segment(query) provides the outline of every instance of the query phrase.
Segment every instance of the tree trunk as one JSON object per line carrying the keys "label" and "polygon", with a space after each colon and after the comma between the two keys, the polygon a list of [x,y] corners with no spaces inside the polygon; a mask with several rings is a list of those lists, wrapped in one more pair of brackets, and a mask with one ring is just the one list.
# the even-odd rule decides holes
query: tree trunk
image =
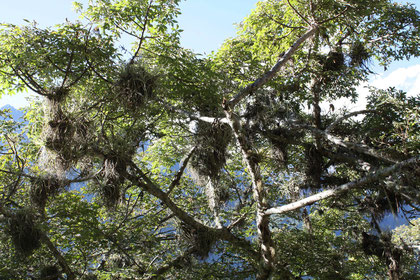
{"label": "tree trunk", "polygon": [[256,218],[257,230],[263,263],[258,276],[258,279],[269,279],[274,269],[275,250],[273,244],[269,227],[269,216],[265,214],[265,210],[269,208],[266,198],[266,192],[261,175],[257,157],[253,150],[250,142],[242,130],[242,126],[238,117],[231,110],[225,110],[226,116],[242,151],[243,157],[248,169],[248,171],[252,179],[253,192],[257,207],[257,213]]}

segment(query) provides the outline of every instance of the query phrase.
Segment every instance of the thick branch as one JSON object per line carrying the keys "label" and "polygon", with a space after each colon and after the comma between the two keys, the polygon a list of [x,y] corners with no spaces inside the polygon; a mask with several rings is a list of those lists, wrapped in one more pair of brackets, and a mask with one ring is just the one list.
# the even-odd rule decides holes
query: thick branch
{"label": "thick branch", "polygon": [[265,215],[281,214],[301,208],[327,198],[331,197],[336,196],[342,193],[362,186],[368,183],[372,182],[396,172],[403,167],[420,162],[420,155],[401,162],[395,164],[389,167],[382,169],[370,174],[369,175],[358,180],[347,183],[340,186],[334,189],[324,191],[295,202],[285,205],[278,207],[271,208],[265,211]]}
{"label": "thick branch", "polygon": [[318,28],[318,26],[312,26],[309,30],[298,39],[295,42],[289,49],[269,71],[264,74],[259,78],[245,88],[225,104],[225,107],[233,109],[235,105],[239,103],[243,99],[247,96],[250,95],[269,81],[273,78],[286,63],[298,49],[302,44],[304,42],[314,34]]}
{"label": "thick branch", "polygon": [[76,277],[74,273],[69,266],[67,262],[60,252],[51,241],[46,234],[42,232],[41,235],[41,239],[46,245],[57,260],[64,271],[67,275],[67,279],[71,280],[76,279]]}
{"label": "thick branch", "polygon": [[355,151],[366,154],[387,162],[394,163],[397,161],[381,153],[374,149],[362,144],[357,144],[352,142],[346,141],[344,141],[338,137],[332,135],[325,132],[321,130],[317,130],[316,133],[323,136],[323,137],[336,144]]}
{"label": "thick branch", "polygon": [[396,163],[397,161],[384,154],[379,152],[375,149],[369,147],[365,145],[342,140],[342,139],[327,132],[323,130],[318,129],[312,126],[297,124],[296,123],[291,125],[307,129],[314,132],[317,135],[321,136],[326,139],[335,144],[357,152],[371,156],[386,162],[392,163]]}
{"label": "thick branch", "polygon": [[333,129],[340,123],[344,120],[356,115],[372,113],[377,113],[377,111],[375,110],[359,110],[361,111],[357,111],[346,114],[336,120],[325,129],[325,132],[329,133],[332,129]]}
{"label": "thick branch", "polygon": [[225,110],[226,116],[242,151],[243,158],[248,168],[248,172],[252,178],[252,182],[254,197],[257,203],[257,214],[256,219],[257,229],[263,261],[263,266],[258,278],[261,279],[268,279],[274,269],[275,252],[269,226],[269,216],[264,215],[264,211],[269,207],[266,198],[266,192],[257,158],[252,148],[249,140],[244,133],[239,118],[230,110]]}
{"label": "thick branch", "polygon": [[191,119],[191,120],[207,122],[208,123],[213,123],[216,121],[220,123],[228,123],[227,119],[225,118],[217,118],[213,117],[201,116],[195,113],[190,112],[179,108],[177,108],[161,99],[159,102],[169,110],[173,111]]}
{"label": "thick branch", "polygon": [[186,212],[177,206],[170,198],[167,193],[164,192],[149,179],[140,168],[138,168],[133,162],[129,163],[132,170],[133,174],[129,173],[125,174],[126,178],[131,181],[134,185],[138,186],[145,191],[159,199],[173,212],[176,217],[193,228],[199,230],[208,232],[212,236],[216,238],[230,242],[238,247],[243,249],[247,252],[258,262],[260,255],[256,252],[255,252],[251,245],[248,241],[241,239],[232,234],[228,229],[224,228],[218,229],[206,226],[202,222],[197,220]]}

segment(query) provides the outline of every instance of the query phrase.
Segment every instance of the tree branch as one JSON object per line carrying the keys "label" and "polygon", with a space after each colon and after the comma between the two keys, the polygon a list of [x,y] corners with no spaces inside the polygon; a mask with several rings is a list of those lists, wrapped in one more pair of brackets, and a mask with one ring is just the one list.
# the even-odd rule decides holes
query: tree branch
{"label": "tree branch", "polygon": [[381,153],[374,149],[362,144],[358,144],[351,142],[342,140],[342,139],[327,132],[308,125],[303,125],[295,123],[296,124],[291,124],[298,127],[305,128],[317,134],[315,135],[319,135],[326,139],[335,144],[357,152],[371,156],[386,162],[392,163],[396,163],[397,161],[393,159],[388,156]]}
{"label": "tree branch", "polygon": [[132,64],[134,61],[136,57],[137,57],[143,43],[145,36],[144,36],[147,29],[147,25],[149,20],[149,16],[151,5],[152,7],[153,0],[151,0],[147,8],[143,25],[143,28],[140,39],[137,49],[134,54],[129,63],[130,64]]}
{"label": "tree branch", "polygon": [[347,183],[340,186],[334,189],[324,191],[295,202],[285,205],[278,207],[271,208],[265,211],[264,215],[281,214],[288,212],[307,206],[324,199],[335,196],[348,191],[362,186],[366,184],[374,181],[382,177],[384,177],[396,172],[407,165],[416,164],[420,163],[420,155],[401,162],[395,164],[389,167],[379,170],[364,177],[358,180]]}
{"label": "tree branch", "polygon": [[243,130],[238,116],[234,114],[231,110],[225,110],[226,116],[242,151],[243,158],[248,168],[248,172],[252,178],[252,182],[254,197],[257,203],[257,212],[256,219],[258,238],[259,236],[260,249],[263,259],[263,265],[261,268],[258,279],[268,279],[274,269],[275,251],[269,226],[269,216],[264,215],[264,212],[268,207],[264,182],[262,178],[259,165],[255,153],[252,149],[249,139],[245,135],[242,130]]}
{"label": "tree branch", "polygon": [[308,24],[310,25],[310,22],[304,17],[303,16],[290,2],[290,0],[287,0],[288,5],[289,5],[296,14],[304,21]]}
{"label": "tree branch", "polygon": [[198,115],[182,109],[177,108],[170,104],[162,100],[160,100],[160,103],[167,108],[167,109],[183,115],[186,117],[190,118],[191,120],[207,122],[208,123],[214,123],[217,119],[217,122],[222,123],[228,123],[227,119],[225,118],[217,118],[213,117],[201,116]]}
{"label": "tree branch", "polygon": [[316,133],[323,136],[323,137],[336,144],[342,146],[351,150],[354,150],[361,153],[372,156],[381,160],[392,163],[396,163],[397,161],[377,151],[376,150],[365,145],[353,143],[348,141],[344,141],[338,137],[332,135],[321,130],[317,130]]}
{"label": "tree branch", "polygon": [[239,103],[243,99],[247,96],[250,95],[269,81],[273,78],[286,63],[298,49],[302,44],[304,42],[314,34],[319,27],[316,25],[311,27],[308,31],[295,41],[295,42],[289,49],[270,70],[257,79],[251,84],[247,86],[243,89],[235,96],[225,104],[225,107],[233,109],[235,105]]}
{"label": "tree branch", "polygon": [[181,166],[170,185],[167,192],[167,195],[169,195],[172,191],[179,183],[182,176],[185,170],[188,163],[196,148],[197,147],[193,147],[189,152],[182,160]]}
{"label": "tree branch", "polygon": [[210,227],[199,221],[180,208],[169,198],[168,194],[164,192],[149,179],[139,167],[133,162],[128,163],[133,173],[127,172],[124,176],[135,185],[141,188],[145,191],[159,199],[173,212],[176,217],[193,228],[199,230],[204,231],[218,239],[228,241],[244,250],[257,261],[259,260],[260,256],[252,247],[248,241],[239,238],[234,235],[226,228],[219,229]]}
{"label": "tree branch", "polygon": [[359,110],[361,111],[357,111],[346,114],[336,120],[325,129],[325,132],[328,133],[333,129],[341,122],[346,119],[351,118],[349,117],[355,116],[361,114],[374,113],[378,113],[378,111],[374,110]]}
{"label": "tree branch", "polygon": [[44,232],[41,232],[41,239],[43,242],[48,248],[57,260],[58,261],[60,265],[67,275],[67,279],[71,280],[76,279],[76,275],[75,274],[71,269],[67,262],[61,253],[55,246]]}

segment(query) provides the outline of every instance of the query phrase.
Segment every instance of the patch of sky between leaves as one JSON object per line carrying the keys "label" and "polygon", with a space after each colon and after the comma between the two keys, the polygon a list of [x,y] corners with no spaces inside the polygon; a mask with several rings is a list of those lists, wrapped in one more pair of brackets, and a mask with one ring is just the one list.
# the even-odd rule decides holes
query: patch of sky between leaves
{"label": "patch of sky between leaves", "polygon": [[[371,75],[369,82],[360,84],[357,89],[359,96],[357,102],[353,103],[347,98],[341,98],[333,102],[334,104],[335,110],[346,109],[350,112],[366,109],[367,97],[369,94],[369,85],[379,89],[386,89],[392,87],[394,87],[400,90],[407,92],[407,96],[415,96],[420,94],[420,60],[419,63],[404,67],[399,67],[392,71],[388,71],[378,74]],[[322,102],[321,107],[323,113],[328,113],[330,109],[330,102]],[[356,119],[364,118],[362,114],[354,117]]]}

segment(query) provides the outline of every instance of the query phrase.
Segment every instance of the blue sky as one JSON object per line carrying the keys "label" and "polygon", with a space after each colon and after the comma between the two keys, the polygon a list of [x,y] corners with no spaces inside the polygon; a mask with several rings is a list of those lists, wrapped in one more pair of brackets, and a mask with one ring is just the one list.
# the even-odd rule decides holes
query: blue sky
{"label": "blue sky", "polygon": [[[182,37],[182,43],[185,47],[193,49],[196,53],[208,54],[212,51],[218,49],[226,38],[234,36],[236,31],[234,24],[240,22],[254,7],[258,0],[188,0],[181,2],[181,8],[182,14],[179,19],[179,25],[184,31]],[[2,5],[2,9],[0,9],[0,23],[26,24],[22,19],[35,20],[42,27],[50,26],[64,22],[66,18],[71,21],[76,20],[78,16],[72,9],[72,0],[0,0],[0,3],[7,1],[7,5]],[[27,94],[22,93],[17,96],[5,96],[0,99],[0,108],[5,105],[9,104],[15,107],[21,107],[27,104],[26,100]],[[89,0],[80,0],[77,2],[86,3]]]}
{"label": "blue sky", "polygon": [[[184,29],[183,42],[186,47],[194,49],[200,53],[208,53],[218,48],[225,39],[234,35],[235,31],[234,23],[239,23],[255,6],[257,0],[185,0],[181,2],[181,8],[182,14],[179,19],[179,23],[182,29]],[[11,0],[0,0],[0,2],[7,1],[7,5],[2,5],[0,12],[0,22],[4,22],[18,24],[24,24],[23,19],[36,20],[41,27],[49,26],[63,22],[66,18],[70,20],[76,20],[78,16],[72,9],[72,2],[75,0]],[[79,2],[87,4],[88,0],[77,0]]]}
{"label": "blue sky", "polygon": [[[182,43],[184,47],[191,48],[197,53],[208,54],[212,51],[218,49],[226,38],[235,36],[235,23],[239,23],[255,6],[258,0],[188,0],[181,3],[181,8],[182,14],[179,19],[180,26],[184,31],[182,37]],[[17,24],[24,24],[23,19],[34,20],[38,22],[41,27],[50,26],[55,24],[64,22],[66,18],[71,21],[76,20],[78,15],[72,11],[72,0],[0,0],[0,2],[8,2],[0,7],[0,22],[5,22]],[[408,61],[402,61],[392,64],[388,71],[384,73],[379,67],[377,70],[380,75],[372,76],[371,83],[377,86],[382,87],[394,85],[413,94],[420,94],[420,59]],[[26,103],[25,98],[28,94],[19,94],[19,96],[6,96],[0,99],[0,107],[9,104],[16,107],[20,107]],[[413,0],[408,2],[416,4],[417,8],[420,9],[420,0]],[[363,98],[360,104],[352,106],[356,109],[364,104]],[[79,0],[79,2],[85,3],[89,0]]]}

